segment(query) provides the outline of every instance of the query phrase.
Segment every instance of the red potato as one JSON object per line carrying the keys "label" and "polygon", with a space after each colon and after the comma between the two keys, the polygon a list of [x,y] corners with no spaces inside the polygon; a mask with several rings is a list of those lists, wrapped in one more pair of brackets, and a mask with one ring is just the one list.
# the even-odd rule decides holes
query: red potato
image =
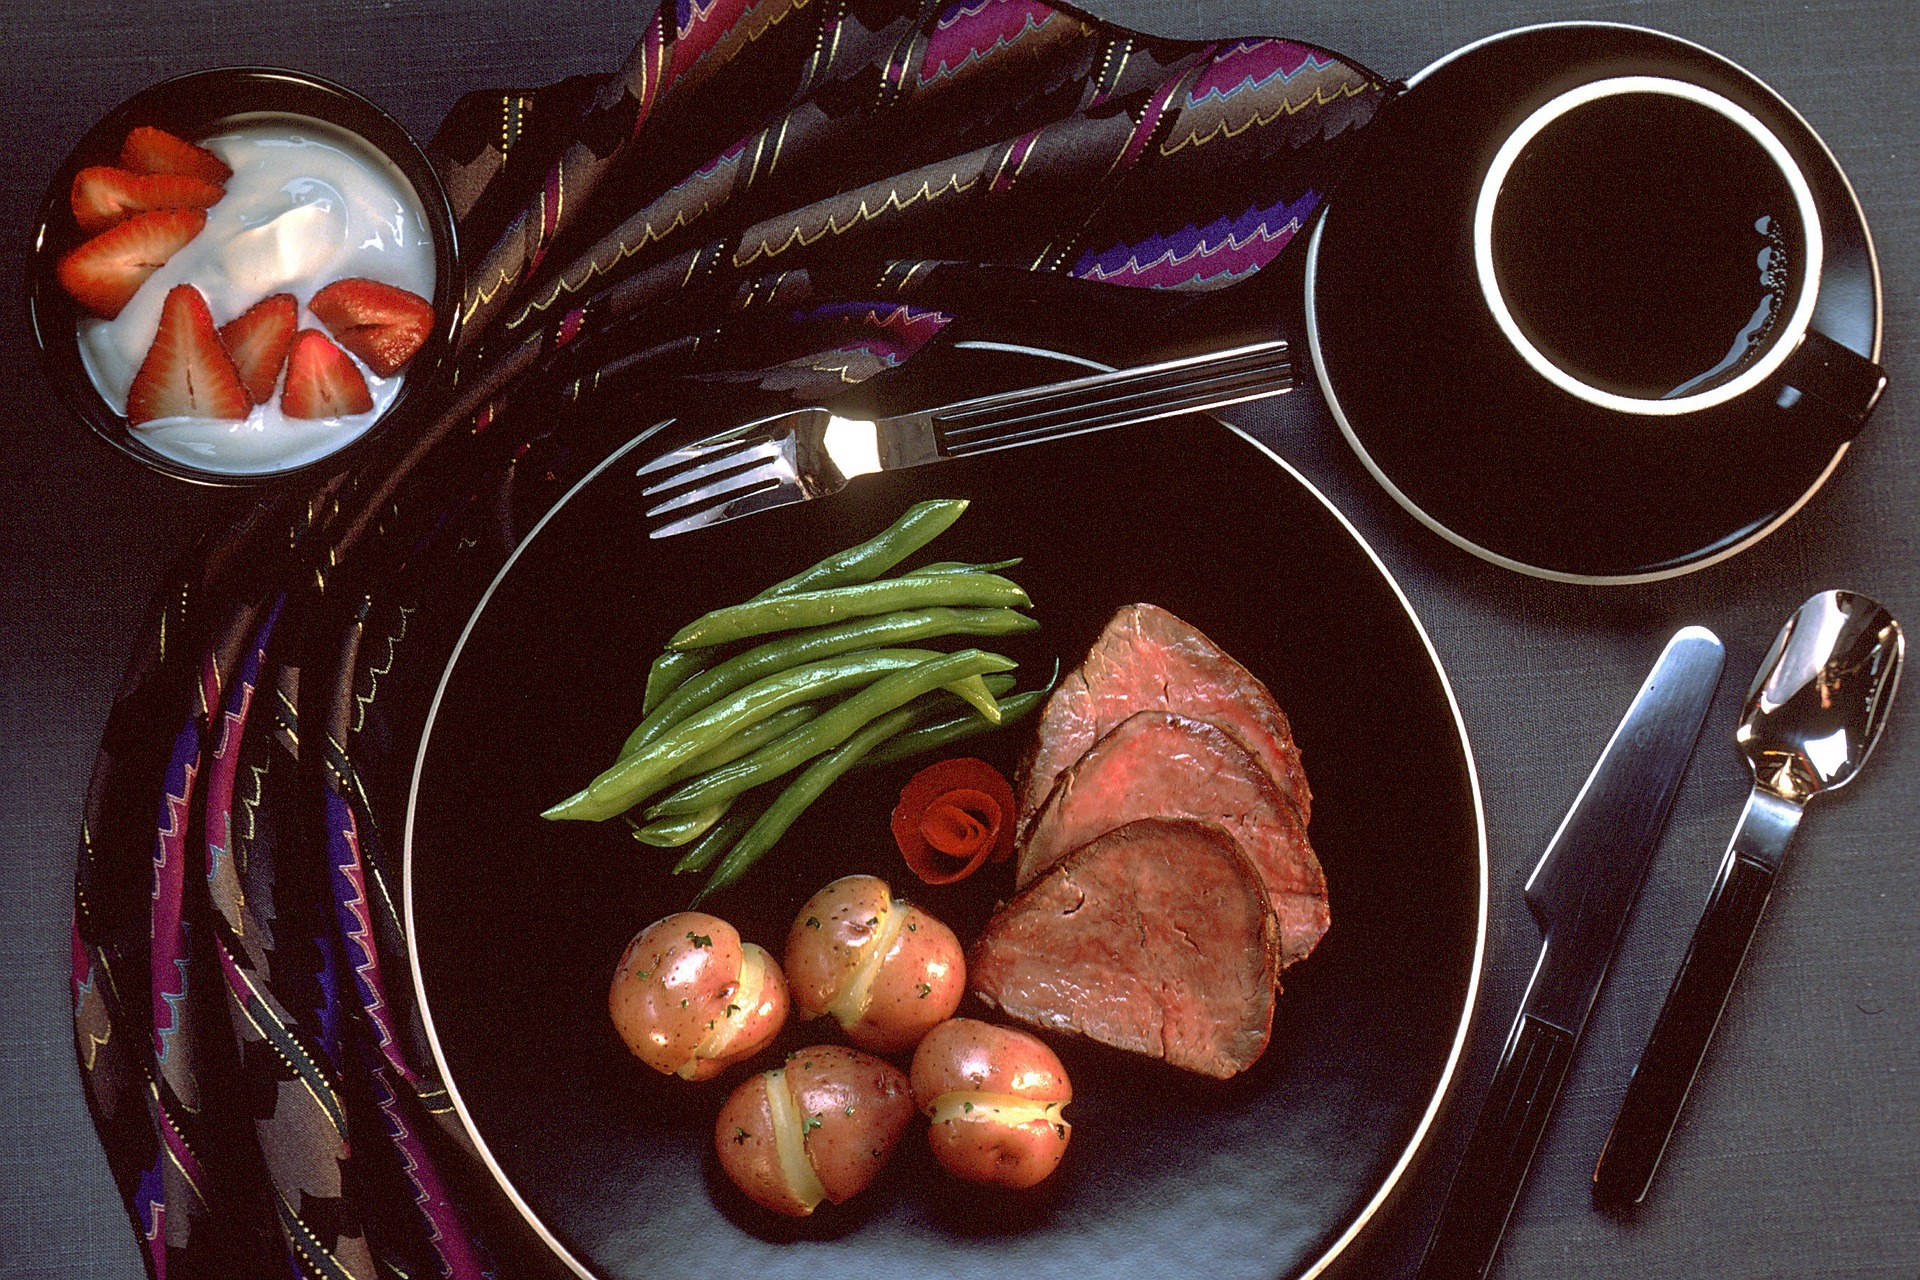
{"label": "red potato", "polygon": [[807,1216],[822,1200],[842,1204],[874,1181],[912,1120],[914,1108],[906,1075],[889,1063],[845,1046],[821,1045],[798,1050],[781,1067],[757,1074],[736,1087],[717,1116],[713,1140],[721,1167],[748,1197],[764,1207],[789,1216]]}
{"label": "red potato", "polygon": [[892,894],[886,882],[871,875],[852,875],[826,885],[801,908],[790,931],[783,961],[797,1011],[805,1018],[832,1014],[856,1046],[886,1054],[912,1048],[927,1031],[952,1015],[965,991],[965,961],[958,939],[942,921]]}
{"label": "red potato", "polygon": [[673,914],[644,928],[628,945],[616,969],[609,993],[609,1010],[614,1026],[635,1056],[663,1073],[701,1081],[760,1050],[780,1032],[790,1005],[785,977],[766,949],[742,941],[732,924],[699,911]]}
{"label": "red potato", "polygon": [[954,1018],[933,1029],[921,1041],[911,1065],[910,1080],[916,1106],[930,1118],[929,1142],[938,1163],[959,1178],[1014,1188],[1029,1188],[1048,1177],[1062,1161],[1072,1129],[1060,1112],[1073,1096],[1065,1069],[1051,1049],[1028,1033],[967,1018]]}

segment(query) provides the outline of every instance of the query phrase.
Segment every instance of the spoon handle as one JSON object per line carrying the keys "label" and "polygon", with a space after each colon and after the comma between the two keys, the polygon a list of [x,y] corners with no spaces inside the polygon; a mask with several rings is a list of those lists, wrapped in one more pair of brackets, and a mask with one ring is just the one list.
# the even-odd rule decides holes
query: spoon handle
{"label": "spoon handle", "polygon": [[1644,1198],[1720,1018],[1770,896],[1777,871],[1803,809],[1757,786],[1749,797],[1717,875],[1702,916],[1626,1092],[1594,1172],[1594,1201],[1607,1207],[1639,1202]]}

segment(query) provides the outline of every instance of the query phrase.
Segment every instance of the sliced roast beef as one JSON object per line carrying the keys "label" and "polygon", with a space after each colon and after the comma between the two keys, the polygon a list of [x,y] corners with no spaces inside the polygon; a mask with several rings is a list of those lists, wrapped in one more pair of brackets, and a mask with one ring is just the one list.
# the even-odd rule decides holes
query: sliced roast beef
{"label": "sliced roast beef", "polygon": [[1217,826],[1235,839],[1258,873],[1279,921],[1283,967],[1306,956],[1326,931],[1329,919],[1325,878],[1299,818],[1260,763],[1236,737],[1216,725],[1165,711],[1142,711],[1127,718],[1102,737],[1062,775],[1020,844],[1016,884],[1026,885],[1074,849],[1133,820],[1150,817],[1187,818]]}
{"label": "sliced roast beef", "polygon": [[1255,869],[1232,837],[1215,827],[1188,820],[1144,819],[1126,824],[1069,853],[995,914],[967,957],[969,984],[982,999],[1010,1016],[1047,1029],[1074,1032],[1112,1046],[1164,1059],[1172,1065],[1223,1080],[1244,1070],[1263,1053],[1270,1033],[1278,975],[1278,926]]}
{"label": "sliced roast beef", "polygon": [[1021,774],[1019,830],[1025,833],[1061,774],[1122,721],[1143,710],[1161,710],[1216,724],[1240,740],[1254,754],[1305,825],[1310,815],[1310,793],[1287,719],[1263,683],[1195,628],[1160,607],[1134,603],[1119,610],[1094,643],[1086,659],[1060,683],[1045,705],[1037,730],[1037,744]]}

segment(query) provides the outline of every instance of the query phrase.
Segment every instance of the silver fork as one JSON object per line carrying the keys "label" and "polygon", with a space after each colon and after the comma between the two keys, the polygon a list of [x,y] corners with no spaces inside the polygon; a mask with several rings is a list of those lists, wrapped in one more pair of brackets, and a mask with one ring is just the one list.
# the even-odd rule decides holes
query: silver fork
{"label": "silver fork", "polygon": [[657,457],[635,473],[649,481],[642,493],[658,500],[644,514],[657,523],[648,536],[662,538],[839,491],[854,476],[921,465],[1182,414],[1209,411],[1286,392],[1295,384],[1287,342],[1271,340],[1218,352],[1112,371],[971,399],[931,409],[874,420],[851,419],[817,406],[790,410],[745,423]]}

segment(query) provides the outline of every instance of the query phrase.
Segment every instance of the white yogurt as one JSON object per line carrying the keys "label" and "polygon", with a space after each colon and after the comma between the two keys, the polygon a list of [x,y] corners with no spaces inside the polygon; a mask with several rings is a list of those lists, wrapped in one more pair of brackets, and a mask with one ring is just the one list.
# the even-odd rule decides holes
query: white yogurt
{"label": "white yogurt", "polygon": [[[432,299],[437,269],[430,227],[410,182],[390,160],[353,135],[309,118],[280,115],[236,117],[226,132],[200,142],[234,170],[222,199],[209,210],[205,228],[147,280],[115,320],[83,319],[79,334],[82,357],[97,391],[124,414],[127,394],[155,335],[165,295],[178,283],[191,283],[206,297],[216,326],[228,323],[266,296],[288,291],[300,302],[299,327],[324,329],[306,307],[315,292],[341,278],[368,277]],[[286,418],[276,397],[241,420],[162,418],[133,429],[137,437],[163,456],[202,470],[227,474],[279,471],[319,459],[357,438],[385,412],[398,392],[407,370],[382,379],[359,364],[375,406],[365,414],[310,420]]]}

